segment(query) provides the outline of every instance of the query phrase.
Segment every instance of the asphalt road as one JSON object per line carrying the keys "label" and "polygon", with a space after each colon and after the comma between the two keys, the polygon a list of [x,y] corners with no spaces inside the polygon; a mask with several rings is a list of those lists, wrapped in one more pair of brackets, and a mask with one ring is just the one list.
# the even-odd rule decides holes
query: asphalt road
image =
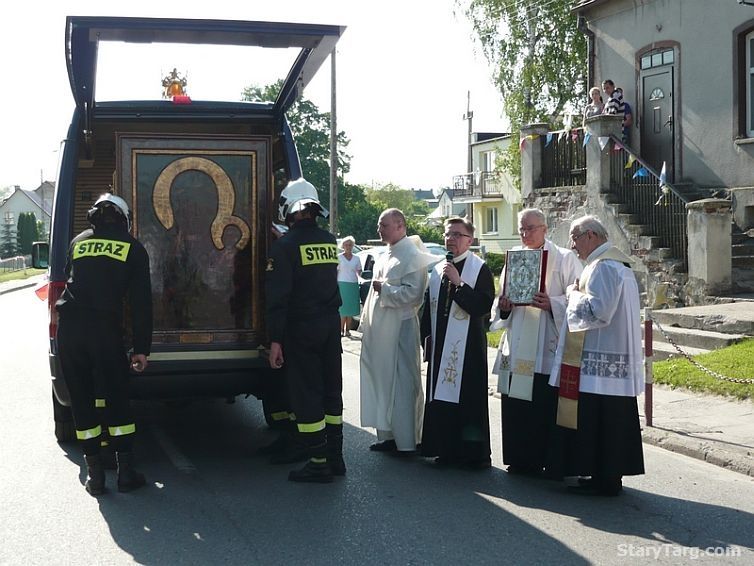
{"label": "asphalt road", "polygon": [[[573,496],[560,483],[511,477],[501,469],[499,400],[490,397],[494,469],[485,471],[438,470],[421,458],[400,459],[367,451],[375,435],[359,427],[358,357],[344,354],[344,385],[347,476],[330,485],[299,485],[285,481],[289,466],[271,466],[253,451],[273,437],[264,424],[259,402],[252,398],[229,405],[222,401],[197,402],[183,407],[151,402],[136,405],[138,432],[137,456],[149,487],[130,494],[111,492],[95,500],[83,490],[84,468],[76,445],[59,445],[54,441],[46,351],[46,307],[28,289],[0,297],[0,565],[59,564],[413,564],[754,564],[754,479],[709,464],[645,445],[647,475],[624,479],[625,493],[614,499]],[[108,483],[114,486],[114,475],[109,471]]]}

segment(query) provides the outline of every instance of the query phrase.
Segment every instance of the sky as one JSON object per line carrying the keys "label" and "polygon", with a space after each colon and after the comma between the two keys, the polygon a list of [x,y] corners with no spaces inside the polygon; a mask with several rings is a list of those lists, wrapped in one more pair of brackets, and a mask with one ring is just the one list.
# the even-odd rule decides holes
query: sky
{"label": "sky", "polygon": [[[502,101],[490,78],[492,72],[472,38],[472,29],[462,14],[454,15],[454,0],[384,0],[375,3],[356,0],[275,0],[271,2],[219,0],[209,2],[150,0],[118,2],[69,0],[48,3],[6,2],[0,9],[0,45],[3,54],[4,84],[0,92],[3,132],[0,138],[0,188],[17,184],[26,190],[36,188],[42,180],[55,180],[60,142],[66,135],[74,105],[64,60],[65,17],[69,15],[162,17],[279,21],[341,25],[347,27],[337,46],[337,126],[350,140],[351,170],[345,179],[350,183],[378,187],[390,182],[406,188],[435,189],[451,185],[453,175],[466,173],[468,123],[463,119],[470,91],[474,131],[506,132],[507,122],[502,115]],[[242,67],[236,57],[207,54],[186,49],[164,53],[150,49],[144,64],[126,57],[117,45],[110,51],[101,48],[96,98],[104,100],[109,93],[125,99],[136,82],[137,69],[148,75],[156,90],[160,88],[160,74],[176,67],[189,75],[188,93],[196,98],[203,67],[214,69],[214,87],[226,89],[221,98],[239,100],[242,86],[270,84],[283,73],[276,70]],[[330,63],[328,59],[303,94],[325,112],[330,110]],[[148,64],[155,69],[140,69]]]}

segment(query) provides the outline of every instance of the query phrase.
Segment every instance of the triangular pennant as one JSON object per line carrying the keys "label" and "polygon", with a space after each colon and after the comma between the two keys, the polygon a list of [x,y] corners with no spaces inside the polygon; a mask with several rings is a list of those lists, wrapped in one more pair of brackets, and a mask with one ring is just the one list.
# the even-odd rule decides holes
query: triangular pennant
{"label": "triangular pennant", "polygon": [[553,137],[553,136],[552,132],[548,132],[546,136],[546,142],[545,147],[549,146],[552,141]]}
{"label": "triangular pennant", "polygon": [[520,149],[523,149],[526,141],[526,137],[525,136],[521,138],[520,141],[519,145]]}
{"label": "triangular pennant", "polygon": [[635,157],[633,155],[629,154],[629,157],[624,169],[628,169],[631,168],[631,167],[635,161]]}
{"label": "triangular pennant", "polygon": [[561,140],[565,138],[567,134],[567,132],[568,131],[564,130],[560,132],[559,136],[559,140]]}
{"label": "triangular pennant", "polygon": [[582,146],[585,147],[591,138],[592,136],[593,135],[589,132],[587,132],[584,137],[583,141]]}
{"label": "triangular pennant", "polygon": [[615,142],[614,144],[613,151],[617,152],[625,148],[623,146],[620,142]]}
{"label": "triangular pennant", "polygon": [[573,142],[577,141],[578,137],[578,132],[577,130],[573,130],[571,133],[571,138]]}
{"label": "triangular pennant", "polygon": [[660,187],[664,187],[666,184],[666,162],[663,162],[663,164],[660,175]]}
{"label": "triangular pennant", "polygon": [[599,144],[601,150],[604,150],[607,145],[609,141],[609,136],[599,136],[598,139]]}
{"label": "triangular pennant", "polygon": [[646,177],[650,176],[648,171],[645,167],[640,167],[634,174],[632,178],[642,177]]}

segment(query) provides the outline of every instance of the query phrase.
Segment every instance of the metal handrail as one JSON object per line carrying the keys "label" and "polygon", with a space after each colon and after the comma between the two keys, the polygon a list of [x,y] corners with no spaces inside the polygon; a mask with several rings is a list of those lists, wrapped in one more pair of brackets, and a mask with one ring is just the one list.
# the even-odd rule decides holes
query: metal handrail
{"label": "metal handrail", "polygon": [[[670,248],[673,257],[682,261],[685,267],[688,263],[687,226],[687,215],[686,206],[688,199],[669,183],[661,183],[660,176],[655,170],[616,137],[611,135],[614,144],[619,143],[624,151],[611,153],[610,162],[610,192],[616,196],[619,202],[628,205],[630,212],[639,216],[641,224],[649,226],[649,234],[659,238],[661,247]],[[634,178],[635,173],[643,167],[649,175]],[[634,157],[631,166],[627,168],[630,157]]]}

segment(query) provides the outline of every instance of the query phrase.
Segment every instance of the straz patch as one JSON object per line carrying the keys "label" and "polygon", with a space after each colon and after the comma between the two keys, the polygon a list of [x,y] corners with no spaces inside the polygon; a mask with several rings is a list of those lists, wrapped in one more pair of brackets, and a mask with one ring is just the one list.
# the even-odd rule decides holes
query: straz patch
{"label": "straz patch", "polygon": [[299,246],[301,256],[302,266],[333,263],[338,264],[338,253],[336,244],[305,244]]}
{"label": "straz patch", "polygon": [[105,256],[115,260],[125,262],[127,259],[131,244],[126,242],[106,240],[102,239],[90,239],[76,243],[73,252],[73,261],[85,257],[92,257]]}

